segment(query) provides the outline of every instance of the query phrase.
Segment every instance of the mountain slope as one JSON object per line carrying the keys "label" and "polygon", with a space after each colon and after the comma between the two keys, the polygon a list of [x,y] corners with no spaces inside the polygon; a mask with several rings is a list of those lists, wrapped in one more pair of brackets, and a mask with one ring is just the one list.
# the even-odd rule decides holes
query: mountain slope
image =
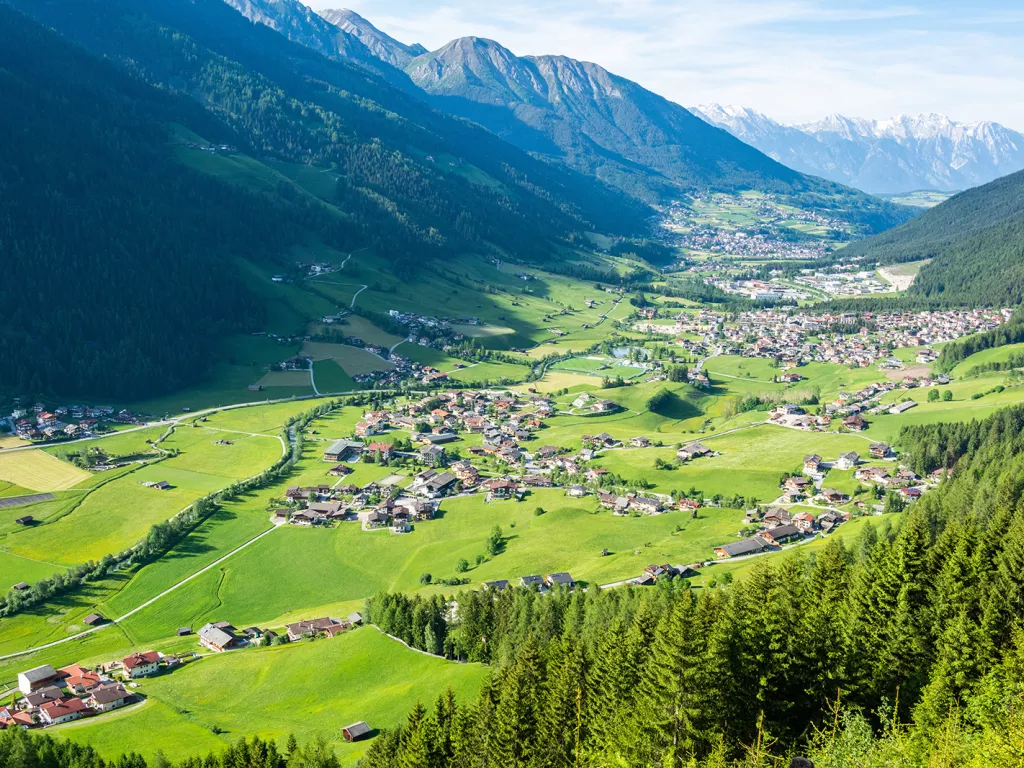
{"label": "mountain slope", "polygon": [[347,9],[326,9],[318,12],[324,19],[360,41],[379,59],[401,70],[414,58],[427,52],[426,48],[419,44],[407,45],[396,40],[375,27],[369,22],[354,12]]}
{"label": "mountain slope", "polygon": [[[518,57],[494,41],[477,38],[456,39],[439,50],[407,60],[416,47],[402,45],[351,11],[324,11],[323,16],[354,35],[385,61],[398,65],[408,60],[405,70],[437,109],[477,122],[523,150],[565,164],[616,187],[647,203],[665,202],[695,191],[756,189],[789,196],[786,201],[855,223],[861,232],[879,231],[907,219],[911,212],[851,190],[797,173],[692,115],[689,111],[595,65],[560,56]],[[280,27],[300,27],[309,10],[298,0],[229,0],[233,5],[267,6],[266,17],[290,7],[297,21]],[[295,40],[317,49],[321,43],[292,35]]]}
{"label": "mountain slope", "polygon": [[861,242],[852,244],[840,252],[843,258],[858,256],[883,263],[891,263],[933,259],[923,267],[909,291],[919,295],[944,298],[980,305],[1014,305],[1024,300],[1024,170],[952,197],[906,224]]}
{"label": "mountain slope", "polygon": [[898,116],[888,120],[878,121],[832,115],[818,122],[795,126],[783,125],[754,110],[713,104],[691,108],[694,113],[774,158],[798,170],[879,194],[906,192],[927,189],[950,191],[972,187],[1024,168],[1024,135],[993,122],[958,123],[940,115]]}
{"label": "mountain slope", "polygon": [[558,159],[647,201],[656,202],[697,190],[736,191],[749,188],[786,195],[797,205],[816,208],[855,223],[868,232],[879,231],[907,219],[906,212],[851,190],[795,172],[694,116],[689,111],[597,65],[560,56],[518,57],[494,41],[465,37],[412,61],[406,69],[414,82],[435,97],[433,102],[447,111],[472,119],[524,149]]}
{"label": "mountain slope", "polygon": [[0,3],[0,111],[13,117],[0,125],[0,249],[5,258],[0,289],[0,390],[29,394],[59,394],[130,398],[167,392],[198,379],[211,364],[214,345],[221,335],[259,328],[266,311],[245,286],[236,264],[242,259],[269,266],[282,265],[290,249],[315,236],[340,248],[356,243],[342,222],[300,202],[253,194],[189,169],[178,162],[175,133],[188,130],[213,142],[238,143],[240,138],[192,101],[153,88],[77,48]]}
{"label": "mountain slope", "polygon": [[547,241],[599,226],[613,233],[628,234],[643,227],[646,210],[592,179],[533,159],[478,127],[440,113],[356,64],[323,56],[259,24],[252,24],[221,0],[9,0],[14,4],[94,51],[134,69],[152,83],[193,95],[263,155],[289,162],[336,168],[341,176],[333,203],[356,216],[376,249],[407,272],[430,257],[500,246],[505,253],[524,259],[540,259],[548,253]]}

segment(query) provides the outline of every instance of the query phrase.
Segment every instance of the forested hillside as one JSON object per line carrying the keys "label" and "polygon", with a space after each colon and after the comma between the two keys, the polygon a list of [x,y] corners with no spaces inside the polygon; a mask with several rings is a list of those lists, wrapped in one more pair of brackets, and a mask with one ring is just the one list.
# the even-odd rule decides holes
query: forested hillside
{"label": "forested hillside", "polygon": [[547,239],[566,236],[581,228],[596,228],[626,234],[641,229],[646,210],[588,177],[537,161],[476,126],[442,115],[362,68],[293,43],[265,26],[251,23],[220,0],[8,0],[94,52],[112,57],[154,84],[191,94],[240,134],[259,156],[338,169],[341,176],[333,203],[355,216],[377,249],[406,271],[426,258],[496,246],[521,259],[538,259],[547,253]]}
{"label": "forested hillside", "polygon": [[920,272],[910,289],[911,294],[927,297],[938,297],[980,305],[1015,305],[1024,298],[1024,172],[1018,172],[955,196],[899,227],[848,247],[841,252],[842,257],[857,256],[887,264],[932,259]]}
{"label": "forested hillside", "polygon": [[318,207],[257,196],[185,168],[174,159],[169,124],[176,123],[216,141],[235,143],[238,137],[193,102],[158,91],[76,48],[0,3],[0,112],[8,117],[0,125],[0,250],[5,260],[0,295],[0,386],[22,392],[56,392],[113,396],[172,390],[206,367],[213,341],[220,333],[257,328],[264,309],[237,280],[234,259],[247,258],[264,262],[279,259],[312,232],[341,249],[354,244],[355,231]]}
{"label": "forested hillside", "polygon": [[[475,701],[455,703],[443,698],[434,709],[413,711],[406,726],[377,739],[364,764],[370,768],[412,765],[453,766],[653,766],[726,765],[726,758],[743,756],[745,745],[761,745],[762,757],[817,750],[825,765],[929,765],[934,744],[946,739],[947,765],[968,764],[951,759],[986,755],[981,765],[1012,765],[1020,747],[981,735],[1011,728],[1010,712],[1021,704],[1024,637],[1017,619],[1024,594],[1024,489],[1024,408],[1014,406],[981,423],[915,427],[904,432],[900,443],[922,470],[950,465],[954,477],[911,509],[897,528],[871,527],[851,548],[835,538],[809,558],[794,554],[774,565],[758,565],[743,581],[694,592],[684,582],[657,589],[622,589],[541,595],[525,590],[458,594],[458,621],[452,622],[444,599],[384,594],[367,603],[368,614],[382,629],[428,651],[493,665],[493,677]],[[831,762],[826,739],[806,739],[816,729],[838,742],[840,723],[860,731],[863,762]],[[874,742],[870,728],[882,729],[883,740]]]}

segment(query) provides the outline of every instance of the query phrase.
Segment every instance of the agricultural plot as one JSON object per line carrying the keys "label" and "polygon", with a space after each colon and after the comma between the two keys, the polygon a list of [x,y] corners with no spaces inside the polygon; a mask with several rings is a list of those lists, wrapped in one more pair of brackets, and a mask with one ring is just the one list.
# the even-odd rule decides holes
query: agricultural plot
{"label": "agricultural plot", "polygon": [[34,449],[12,452],[0,453],[0,480],[35,491],[54,491],[68,489],[89,478],[89,473],[69,463],[60,460],[41,450]]}
{"label": "agricultural plot", "polygon": [[358,387],[352,378],[336,360],[321,360],[313,363],[313,375],[315,379],[317,390],[322,393],[334,393],[354,390]]}
{"label": "agricultural plot", "polygon": [[1024,343],[1019,343],[983,350],[970,356],[958,364],[950,374],[955,378],[959,378],[968,374],[972,368],[986,364],[1001,363],[1024,354]]}
{"label": "agricultural plot", "polygon": [[[317,734],[326,737],[345,765],[351,765],[365,752],[368,742],[346,743],[341,736],[341,726],[364,719],[375,729],[390,727],[402,721],[417,701],[430,702],[450,686],[462,700],[473,697],[487,673],[483,666],[449,662],[417,653],[367,627],[330,640],[210,656],[165,676],[142,681],[138,689],[148,700],[141,707],[58,729],[54,733],[94,747],[104,756],[112,759],[124,752],[136,751],[151,759],[159,749],[172,761],[222,748],[245,733],[275,740],[282,749],[289,734],[295,734],[301,745]],[[228,686],[233,695],[225,697],[209,695]],[[154,737],[139,741],[139,733],[153,730]]]}
{"label": "agricultural plot", "polygon": [[503,380],[509,382],[519,382],[525,379],[531,372],[529,367],[499,362],[484,362],[449,372],[449,378],[455,381],[465,383],[474,383],[488,381],[496,383]]}
{"label": "agricultural plot", "polygon": [[[235,481],[255,474],[272,464],[281,455],[282,447],[278,439],[267,436],[251,436],[187,427],[178,429],[162,446],[180,450],[179,455],[136,468],[88,492],[57,501],[25,508],[33,515],[39,506],[41,524],[8,530],[3,542],[8,552],[28,559],[70,566],[119,552],[141,538],[153,524],[168,519],[202,496],[225,487]],[[167,481],[171,487],[165,490],[148,487],[143,483]],[[218,444],[227,435],[231,444]],[[54,509],[50,515],[44,514],[48,508]]]}
{"label": "agricultural plot", "polygon": [[390,370],[394,368],[394,364],[363,349],[346,345],[321,342],[305,342],[302,353],[312,355],[314,362],[332,360],[350,376],[354,376],[384,370]]}

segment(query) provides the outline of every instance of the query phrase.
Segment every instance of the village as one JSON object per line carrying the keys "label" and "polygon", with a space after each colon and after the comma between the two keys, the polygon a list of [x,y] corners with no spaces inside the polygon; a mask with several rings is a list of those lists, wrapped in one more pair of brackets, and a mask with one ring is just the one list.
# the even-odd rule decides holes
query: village
{"label": "village", "polygon": [[66,440],[92,436],[110,431],[116,425],[137,425],[145,422],[142,417],[126,409],[117,410],[111,406],[57,405],[49,409],[41,402],[26,407],[16,403],[7,417],[0,417],[0,426],[24,440],[36,442]]}

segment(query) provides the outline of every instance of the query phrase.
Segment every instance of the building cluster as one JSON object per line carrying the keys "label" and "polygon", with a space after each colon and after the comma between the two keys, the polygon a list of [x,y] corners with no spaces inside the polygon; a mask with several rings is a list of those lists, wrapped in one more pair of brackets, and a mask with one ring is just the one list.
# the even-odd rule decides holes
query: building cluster
{"label": "building cluster", "polygon": [[832,296],[859,296],[892,292],[892,286],[881,278],[873,271],[860,270],[852,265],[846,269],[839,267],[833,270],[825,271],[803,270],[794,280],[799,286],[810,288]]}
{"label": "building cluster", "polygon": [[[723,327],[722,334],[726,342],[725,353],[779,360],[783,364],[794,366],[813,361],[863,367],[879,364],[902,369],[904,362],[892,357],[892,350],[907,347],[926,347],[958,339],[964,336],[994,329],[1008,320],[1011,313],[1009,309],[975,309],[932,312],[813,314],[766,310],[741,313],[737,320]],[[934,359],[935,353],[925,349],[922,358]]]}
{"label": "building cluster", "polygon": [[[362,615],[354,612],[345,619],[337,619],[328,617],[298,621],[287,625],[283,637],[272,630],[253,626],[239,630],[226,621],[206,623],[196,634],[200,645],[211,653],[219,653],[249,647],[263,647],[280,642],[296,642],[303,639],[317,637],[334,637],[363,623]],[[191,628],[183,627],[178,630],[177,634],[182,637],[191,634]]]}
{"label": "building cluster", "polygon": [[0,419],[8,429],[22,439],[34,441],[51,441],[87,437],[105,429],[110,424],[142,424],[145,420],[127,409],[117,411],[111,406],[60,405],[49,408],[40,402],[30,406],[16,405],[7,417]]}
{"label": "building cluster", "polygon": [[50,665],[43,665],[19,673],[17,679],[20,696],[9,705],[0,708],[0,727],[17,727],[30,728],[57,725],[117,709],[134,702],[137,698],[129,689],[138,679],[152,676],[175,668],[181,664],[179,657],[146,650],[93,668],[88,668],[76,663],[56,670]]}

